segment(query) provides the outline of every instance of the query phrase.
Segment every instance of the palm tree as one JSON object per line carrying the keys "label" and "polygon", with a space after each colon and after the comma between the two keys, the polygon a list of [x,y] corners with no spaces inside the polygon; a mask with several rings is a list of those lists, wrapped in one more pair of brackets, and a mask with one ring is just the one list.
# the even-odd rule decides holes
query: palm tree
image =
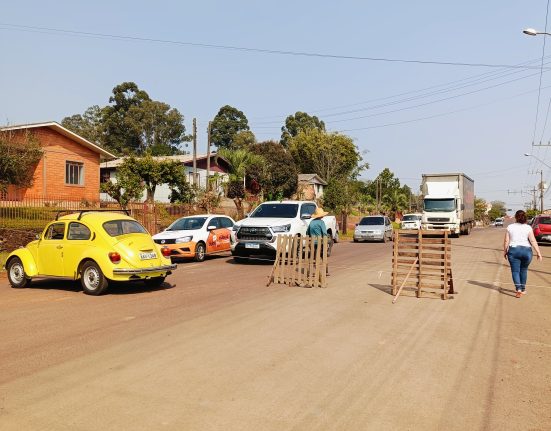
{"label": "palm tree", "polygon": [[248,168],[255,164],[261,164],[264,160],[262,157],[251,152],[245,148],[233,150],[225,148],[223,148],[218,151],[218,155],[224,158],[229,163],[229,180],[227,192],[227,197],[233,199],[238,213],[238,218],[243,218],[243,200],[245,197],[245,180]]}
{"label": "palm tree", "polygon": [[397,189],[392,189],[387,192],[382,198],[382,202],[387,206],[389,210],[395,213],[403,210],[409,206],[408,197],[401,190]]}

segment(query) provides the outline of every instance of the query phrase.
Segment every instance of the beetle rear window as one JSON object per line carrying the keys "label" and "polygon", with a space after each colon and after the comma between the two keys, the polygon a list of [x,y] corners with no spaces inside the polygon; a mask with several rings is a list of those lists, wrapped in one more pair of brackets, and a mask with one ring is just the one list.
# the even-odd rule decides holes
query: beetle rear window
{"label": "beetle rear window", "polygon": [[137,222],[132,220],[114,220],[103,223],[103,228],[110,236],[114,237],[127,234],[138,233],[147,233],[144,227]]}

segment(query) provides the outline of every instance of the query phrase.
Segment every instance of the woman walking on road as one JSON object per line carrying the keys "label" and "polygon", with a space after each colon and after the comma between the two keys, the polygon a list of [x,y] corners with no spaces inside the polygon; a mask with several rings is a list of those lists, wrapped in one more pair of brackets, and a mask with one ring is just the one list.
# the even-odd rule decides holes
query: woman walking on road
{"label": "woman walking on road", "polygon": [[533,256],[532,246],[536,252],[538,260],[542,261],[542,256],[536,240],[533,233],[531,226],[527,225],[527,217],[524,211],[520,210],[515,213],[515,218],[516,222],[508,226],[505,234],[504,243],[504,258],[508,260],[510,264],[513,282],[515,285],[517,298],[526,293],[527,271]]}

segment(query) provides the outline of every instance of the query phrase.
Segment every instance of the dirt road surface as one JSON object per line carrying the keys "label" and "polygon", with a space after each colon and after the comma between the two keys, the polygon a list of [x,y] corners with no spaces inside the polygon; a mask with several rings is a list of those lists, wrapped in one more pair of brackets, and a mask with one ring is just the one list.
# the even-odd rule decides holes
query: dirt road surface
{"label": "dirt road surface", "polygon": [[476,430],[551,430],[551,247],[543,247],[544,261],[531,263],[527,295],[514,299],[509,269],[501,254],[503,228],[484,228],[453,241],[453,271],[458,294],[446,301],[403,294],[395,305],[389,292],[392,244],[340,243],[334,248],[328,289],[315,289],[265,285],[271,266],[264,264],[235,265],[228,257],[212,258],[203,263],[182,263],[161,289],[149,291],[140,286],[118,286],[103,297],[85,296],[72,281],[38,281],[26,290],[11,289],[4,278],[0,283],[0,430]]}

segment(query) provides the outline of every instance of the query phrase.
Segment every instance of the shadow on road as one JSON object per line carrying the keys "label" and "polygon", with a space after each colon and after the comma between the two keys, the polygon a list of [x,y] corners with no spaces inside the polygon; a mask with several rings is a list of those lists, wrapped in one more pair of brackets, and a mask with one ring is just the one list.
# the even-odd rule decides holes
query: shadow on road
{"label": "shadow on road", "polygon": [[[106,295],[126,295],[144,293],[170,289],[175,286],[165,281],[160,287],[147,287],[142,281],[136,281],[134,282],[110,282]],[[79,281],[71,280],[47,279],[41,279],[39,280],[33,280],[31,284],[25,289],[54,290],[69,292],[82,293],[82,289]]]}
{"label": "shadow on road", "polygon": [[392,296],[392,286],[387,285],[375,284],[369,284],[369,286],[373,287],[379,290]]}
{"label": "shadow on road", "polygon": [[469,283],[473,285],[497,291],[505,295],[514,297],[517,293],[513,290],[507,289],[489,283],[485,283],[472,280],[468,280],[468,284]]}

